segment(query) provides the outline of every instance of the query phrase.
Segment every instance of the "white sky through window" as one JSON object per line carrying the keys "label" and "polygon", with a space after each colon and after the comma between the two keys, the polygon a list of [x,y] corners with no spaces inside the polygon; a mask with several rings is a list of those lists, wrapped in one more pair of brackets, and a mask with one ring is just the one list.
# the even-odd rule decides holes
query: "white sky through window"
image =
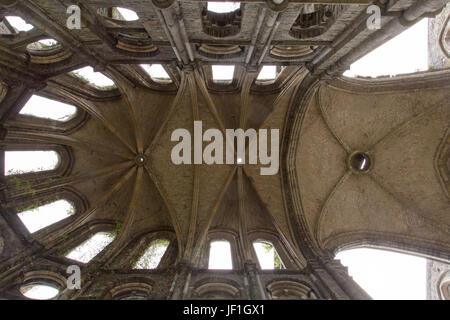
{"label": "white sky through window", "polygon": [[93,85],[99,87],[106,87],[115,85],[114,81],[109,78],[100,72],[95,72],[93,68],[89,66],[73,71],[73,72],[81,76],[87,80]]}
{"label": "white sky through window", "polygon": [[47,46],[53,46],[59,43],[58,42],[58,41],[54,39],[48,38],[50,39],[42,39],[38,41],[38,42]]}
{"label": "white sky through window", "polygon": [[59,290],[51,286],[40,284],[32,284],[34,285],[25,286],[21,288],[21,293],[26,297],[31,299],[40,300],[46,300],[51,299],[55,297],[59,294]]}
{"label": "white sky through window", "polygon": [[419,71],[423,71],[428,70],[428,19],[425,18],[399,35],[382,45],[351,65],[350,69],[344,73],[345,76],[352,77],[361,76],[365,77],[392,76],[399,74],[413,73]]}
{"label": "white sky through window", "polygon": [[37,208],[25,211],[18,213],[19,218],[24,224],[30,233],[33,233],[46,227],[57,222],[67,218],[74,213],[74,208],[72,204],[65,200],[59,200],[52,203],[37,207]]}
{"label": "white sky through window", "polygon": [[5,151],[5,175],[21,174],[24,173],[52,170],[56,168],[59,162],[59,155],[54,151]]}
{"label": "white sky through window", "polygon": [[24,32],[32,30],[34,27],[33,25],[29,24],[24,20],[20,17],[16,16],[6,16],[6,18],[12,27],[13,27],[19,31],[24,31]]}
{"label": "white sky through window", "polygon": [[210,12],[223,13],[232,12],[236,10],[240,7],[240,3],[238,2],[208,2],[207,5],[207,10],[212,11]]}
{"label": "white sky through window", "polygon": [[212,69],[213,79],[215,81],[230,81],[233,79],[234,75],[234,71],[235,67],[234,66],[224,65],[212,65]]}
{"label": "white sky through window", "polygon": [[254,248],[257,256],[260,267],[264,270],[271,270],[275,269],[275,256],[276,252],[272,244],[271,244],[267,242],[254,242],[253,245]]}
{"label": "white sky through window", "polygon": [[226,270],[232,269],[232,265],[231,250],[230,243],[227,241],[212,241],[210,244],[209,267],[207,268],[212,269],[228,269]]}
{"label": "white sky through window", "polygon": [[66,257],[70,259],[78,261],[83,263],[87,263],[91,260],[98,254],[108,245],[115,239],[112,234],[104,232],[99,232],[81,244],[70,252]]}
{"label": "white sky through window", "polygon": [[159,264],[163,256],[166,251],[170,241],[164,240],[156,240],[151,243],[149,247],[135,265],[134,269],[156,269]]}
{"label": "white sky through window", "polygon": [[263,66],[263,67],[258,75],[257,80],[272,80],[276,79],[277,74],[276,70],[276,66]]}
{"label": "white sky through window", "polygon": [[145,64],[141,64],[141,67],[149,74],[151,78],[156,79],[161,79],[170,80],[170,77],[161,64],[151,64],[153,65]]}
{"label": "white sky through window", "polygon": [[120,14],[121,14],[125,21],[135,21],[139,19],[138,15],[132,10],[124,8],[118,7],[117,8],[116,8]]}
{"label": "white sky through window", "polygon": [[76,114],[77,108],[71,105],[63,103],[53,100],[42,97],[41,96],[33,95],[28,101],[25,105],[20,112],[20,114],[29,115],[59,121],[68,121]]}
{"label": "white sky through window", "polygon": [[353,278],[373,299],[382,300],[422,300],[426,299],[426,259],[410,255],[383,250],[364,248],[359,248],[340,252],[336,255],[336,259],[339,259],[343,265],[348,267],[349,273]]}

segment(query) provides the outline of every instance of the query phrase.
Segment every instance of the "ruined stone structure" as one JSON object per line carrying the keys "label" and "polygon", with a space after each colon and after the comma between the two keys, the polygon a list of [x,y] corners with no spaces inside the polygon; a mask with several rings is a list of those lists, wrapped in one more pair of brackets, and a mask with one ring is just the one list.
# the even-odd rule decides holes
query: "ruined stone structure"
{"label": "ruined stone structure", "polygon": [[[415,253],[443,261],[450,260],[450,69],[439,69],[391,78],[346,78],[341,75],[350,64],[424,18],[440,15],[448,0],[344,0],[340,1],[264,0],[241,0],[240,8],[230,13],[208,12],[205,1],[147,0],[0,0],[0,159],[3,167],[7,150],[55,150],[61,157],[55,170],[15,175],[2,175],[0,229],[0,299],[26,299],[19,291],[24,284],[43,283],[59,289],[58,299],[211,299],[366,299],[370,298],[348,275],[347,270],[333,257],[338,250],[365,245]],[[171,133],[179,127],[192,131],[194,120],[202,120],[204,128],[280,129],[280,169],[277,175],[260,176],[260,165],[174,165],[171,161]],[[65,198],[76,207],[73,216],[30,234],[17,215],[22,208]],[[70,121],[60,122],[18,114],[31,96],[36,94],[76,106],[79,112]],[[117,237],[89,263],[78,263],[65,257],[65,253],[100,231],[113,231]],[[171,242],[157,269],[134,270],[131,263],[153,239],[166,239]],[[230,242],[233,270],[208,270],[209,243],[220,238]],[[286,268],[262,271],[252,245],[255,240],[271,241]],[[103,91],[68,73],[87,65],[113,79],[116,86]],[[231,82],[213,82],[211,64],[236,65]],[[437,34],[439,57],[449,58],[448,15]],[[162,64],[170,77],[169,82],[150,78],[138,64]],[[76,264],[81,267],[81,290],[71,290],[66,287],[67,267]],[[382,10],[381,30],[367,28],[367,7],[375,2]],[[20,16],[35,28],[27,32],[16,32],[3,20],[4,16]],[[81,29],[67,28],[67,7],[76,4],[81,8]],[[278,65],[280,73],[273,82],[255,81],[263,65]],[[133,9],[139,16],[138,21],[123,21],[111,8],[117,6]],[[28,45],[45,38],[57,39],[58,45],[48,48],[33,48]],[[17,179],[27,184],[27,188],[17,188]]]}

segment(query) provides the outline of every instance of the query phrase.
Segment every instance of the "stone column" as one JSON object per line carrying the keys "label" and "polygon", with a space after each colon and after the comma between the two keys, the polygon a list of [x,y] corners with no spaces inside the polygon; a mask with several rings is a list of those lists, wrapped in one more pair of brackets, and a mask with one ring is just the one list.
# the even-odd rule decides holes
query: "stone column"
{"label": "stone column", "polygon": [[177,267],[177,271],[174,278],[171,290],[169,294],[169,299],[174,300],[181,300],[185,298],[186,290],[189,286],[191,271],[190,265],[185,262],[180,262]]}
{"label": "stone column", "polygon": [[246,261],[244,265],[244,270],[246,278],[247,276],[248,282],[248,287],[249,291],[250,299],[255,300],[263,300],[267,299],[263,288],[262,287],[261,281],[257,270],[256,264],[250,261]]}

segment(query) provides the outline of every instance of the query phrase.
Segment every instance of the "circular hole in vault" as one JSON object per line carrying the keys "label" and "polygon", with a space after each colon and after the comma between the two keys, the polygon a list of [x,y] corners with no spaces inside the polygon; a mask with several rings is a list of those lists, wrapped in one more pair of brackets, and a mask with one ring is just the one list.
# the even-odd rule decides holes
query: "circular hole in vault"
{"label": "circular hole in vault", "polygon": [[369,169],[371,165],[371,161],[370,157],[366,154],[361,152],[359,152],[352,155],[350,160],[350,164],[353,169],[357,171],[365,172],[365,171],[369,170]]}

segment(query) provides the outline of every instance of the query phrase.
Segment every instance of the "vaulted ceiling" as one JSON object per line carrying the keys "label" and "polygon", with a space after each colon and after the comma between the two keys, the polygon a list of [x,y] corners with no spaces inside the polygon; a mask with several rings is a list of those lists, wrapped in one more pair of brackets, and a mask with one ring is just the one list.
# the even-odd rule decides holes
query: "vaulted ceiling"
{"label": "vaulted ceiling", "polygon": [[[241,1],[240,10],[223,17],[207,12],[205,1],[77,1],[81,9],[82,25],[80,30],[67,28],[67,8],[75,1],[24,1],[0,0],[0,17],[17,14],[36,27],[32,31],[0,34],[0,116],[2,148],[61,148],[64,171],[51,173],[51,179],[44,174],[27,175],[38,198],[47,199],[52,195],[76,194],[77,214],[33,234],[24,229],[16,215],[19,205],[30,200],[30,195],[13,188],[11,180],[3,177],[0,252],[2,260],[19,261],[26,256],[50,257],[62,264],[61,249],[75,245],[67,237],[81,239],[99,225],[111,228],[119,221],[121,226],[116,239],[95,263],[128,269],[120,255],[138,239],[148,233],[165,232],[176,240],[176,262],[184,261],[198,267],[205,267],[203,257],[205,246],[214,233],[235,239],[238,252],[238,268],[253,258],[251,241],[264,234],[277,240],[290,269],[302,270],[315,255],[329,257],[343,247],[364,244],[392,247],[450,259],[450,233],[448,179],[449,71],[437,71],[393,79],[371,80],[348,80],[339,76],[351,63],[429,14],[437,14],[446,1],[378,1],[383,7],[382,30],[371,30],[366,27],[368,1],[359,0],[333,1]],[[280,129],[280,169],[277,175],[265,176],[260,174],[261,165],[176,165],[171,162],[172,132],[182,127],[192,132],[195,120],[203,120],[203,129]],[[27,118],[18,113],[34,93],[77,106],[79,114],[66,124]],[[112,79],[117,87],[101,91],[68,73],[83,66],[92,66]],[[211,64],[231,64],[236,66],[231,83],[217,83],[212,77]],[[161,83],[147,75],[139,64],[163,64],[173,82]],[[286,67],[272,83],[258,84],[255,80],[263,64]],[[140,19],[132,22],[115,19],[106,12],[116,5],[135,10]],[[33,51],[26,46],[44,37],[56,39],[60,44],[51,50]],[[353,165],[352,155],[364,154],[370,162],[369,170],[362,172]],[[313,14],[321,23],[310,26],[301,14]],[[321,4],[311,13],[305,12],[305,3]],[[0,271],[8,269],[9,263],[0,264]]]}

